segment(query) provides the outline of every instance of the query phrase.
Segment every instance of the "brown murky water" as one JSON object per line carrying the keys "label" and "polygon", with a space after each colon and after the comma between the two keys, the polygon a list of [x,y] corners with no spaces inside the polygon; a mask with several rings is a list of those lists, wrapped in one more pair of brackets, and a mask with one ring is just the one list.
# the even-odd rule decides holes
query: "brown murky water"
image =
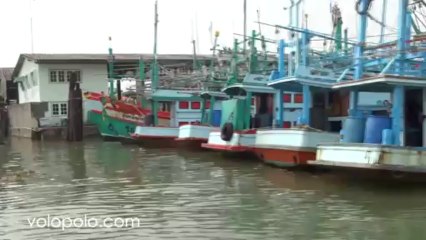
{"label": "brown murky water", "polygon": [[[0,146],[0,239],[199,239],[417,239],[424,239],[426,235],[426,188],[421,187],[378,185],[344,181],[331,175],[316,175],[300,172],[291,172],[266,166],[256,161],[249,161],[224,159],[207,152],[197,153],[183,153],[165,149],[145,149],[134,146],[94,140],[73,144],[61,142],[33,142],[21,139],[13,139],[9,145]],[[80,228],[72,227],[64,229],[30,226],[29,219],[43,218],[48,215],[60,218],[81,218],[85,215],[98,219],[113,218],[140,218],[140,226],[125,228]]]}

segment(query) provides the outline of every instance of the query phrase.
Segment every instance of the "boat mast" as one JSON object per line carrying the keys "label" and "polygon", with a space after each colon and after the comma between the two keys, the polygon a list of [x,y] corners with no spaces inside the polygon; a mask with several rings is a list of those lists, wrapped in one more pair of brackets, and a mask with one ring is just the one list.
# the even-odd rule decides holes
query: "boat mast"
{"label": "boat mast", "polygon": [[[155,1],[154,32],[154,41],[153,60],[152,67],[151,72],[152,70],[151,85],[151,92],[153,93],[157,90],[159,77],[158,74],[158,69],[157,48],[157,38],[158,18],[158,2],[157,0]],[[157,101],[152,98],[152,106],[153,120],[153,124],[155,127],[158,123],[158,105]]]}
{"label": "boat mast", "polygon": [[[408,4],[408,0],[399,0],[398,32],[397,49],[396,59],[398,64],[396,70],[396,74],[400,76],[405,73],[404,62],[406,60],[406,56],[407,40],[409,40],[409,36],[411,27],[408,21],[407,12]],[[393,98],[392,115],[392,119],[393,143],[398,146],[403,144],[405,142],[401,138],[401,134],[404,130],[404,116],[405,94],[405,87],[400,85],[396,85],[393,90]]]}
{"label": "boat mast", "polygon": [[192,41],[193,47],[193,71],[201,69],[200,68],[200,67],[198,63],[196,49],[196,40],[193,39]]}
{"label": "boat mast", "polygon": [[156,0],[155,2],[155,6],[154,33],[154,44],[153,55],[152,72],[151,87],[152,91],[155,91],[157,89],[158,85],[158,68],[157,49],[157,43],[158,15],[158,1]]}
{"label": "boat mast", "polygon": [[258,63],[257,50],[255,46],[256,34],[255,30],[253,30],[252,33],[250,40],[250,48],[249,69],[249,73],[253,74],[257,72],[258,71],[257,66],[258,68]]}
{"label": "boat mast", "polygon": [[386,16],[387,4],[387,0],[383,0],[382,7],[382,15],[381,22],[382,22],[381,26],[380,43],[381,45],[384,41],[385,28]]}
{"label": "boat mast", "polygon": [[[369,8],[373,0],[357,0],[355,7],[357,12],[359,15],[359,29],[358,34],[357,45],[355,46],[354,61],[355,64],[354,79],[357,80],[361,79],[363,74],[363,55],[365,44],[366,39],[367,17]],[[357,114],[358,95],[358,91],[354,90],[350,92],[350,105],[349,116],[356,116]]]}
{"label": "boat mast", "polygon": [[114,97],[114,78],[113,74],[114,70],[114,60],[112,46],[111,42],[112,38],[110,36],[109,39],[109,46],[110,44],[108,51],[109,52],[108,59],[108,71],[109,89],[109,96],[110,98]]}
{"label": "boat mast", "polygon": [[244,14],[244,27],[243,31],[244,35],[244,40],[243,47],[244,57],[246,54],[246,45],[247,29],[247,2],[248,1],[244,0],[244,4],[243,8]]}
{"label": "boat mast", "polygon": [[217,41],[220,33],[218,32],[220,31],[216,31],[214,36],[215,36],[213,44],[212,53],[212,59],[210,63],[210,75],[213,80],[214,64],[216,56]]}
{"label": "boat mast", "polygon": [[333,29],[333,36],[336,40],[335,39],[334,49],[336,52],[340,52],[342,49],[342,25],[343,21],[342,20],[341,11],[336,2],[332,7],[331,11],[332,15]]}

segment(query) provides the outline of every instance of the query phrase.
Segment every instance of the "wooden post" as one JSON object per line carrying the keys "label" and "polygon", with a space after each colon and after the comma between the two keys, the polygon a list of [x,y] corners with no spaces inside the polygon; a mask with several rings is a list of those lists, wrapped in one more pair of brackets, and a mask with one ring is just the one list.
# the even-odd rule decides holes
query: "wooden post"
{"label": "wooden post", "polygon": [[82,97],[82,92],[80,88],[80,84],[77,80],[77,72],[72,72],[69,85],[69,89],[68,112],[68,122],[67,141],[82,141],[83,137],[83,120]]}
{"label": "wooden post", "polygon": [[4,144],[8,129],[7,126],[7,118],[8,118],[5,104],[2,101],[0,104],[0,144]]}

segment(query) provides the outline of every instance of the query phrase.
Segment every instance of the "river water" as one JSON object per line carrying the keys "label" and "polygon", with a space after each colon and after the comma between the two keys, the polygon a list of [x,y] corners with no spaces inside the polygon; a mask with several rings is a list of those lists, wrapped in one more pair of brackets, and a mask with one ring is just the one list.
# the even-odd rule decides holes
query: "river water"
{"label": "river water", "polygon": [[[266,166],[256,161],[226,159],[208,152],[187,153],[169,149],[145,149],[135,146],[97,140],[90,140],[83,143],[48,142],[33,142],[23,139],[12,139],[8,145],[0,146],[0,239],[302,239],[424,239],[426,235],[426,189],[421,186],[374,184],[346,181],[332,175],[320,175],[303,172],[292,172]],[[81,218],[85,216],[98,219],[140,218],[140,225],[131,227],[71,227],[62,229],[58,226],[48,227],[31,225],[31,221],[49,216],[61,219]]]}

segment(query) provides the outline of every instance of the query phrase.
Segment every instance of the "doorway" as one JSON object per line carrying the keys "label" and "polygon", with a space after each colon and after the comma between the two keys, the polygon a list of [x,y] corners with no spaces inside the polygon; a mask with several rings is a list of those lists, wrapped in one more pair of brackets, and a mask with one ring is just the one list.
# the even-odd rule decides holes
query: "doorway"
{"label": "doorway", "polygon": [[257,100],[258,98],[258,104],[257,111],[255,114],[252,127],[257,128],[271,127],[272,126],[273,116],[273,94],[261,93],[256,95]]}
{"label": "doorway", "polygon": [[404,122],[405,136],[404,141],[406,146],[418,147],[423,146],[423,89],[408,89],[405,93],[405,101]]}
{"label": "doorway", "polygon": [[317,129],[324,130],[328,130],[328,120],[326,108],[328,99],[328,93],[323,91],[313,91],[311,97],[312,95],[312,102],[310,110],[311,119],[310,122],[310,126]]}

